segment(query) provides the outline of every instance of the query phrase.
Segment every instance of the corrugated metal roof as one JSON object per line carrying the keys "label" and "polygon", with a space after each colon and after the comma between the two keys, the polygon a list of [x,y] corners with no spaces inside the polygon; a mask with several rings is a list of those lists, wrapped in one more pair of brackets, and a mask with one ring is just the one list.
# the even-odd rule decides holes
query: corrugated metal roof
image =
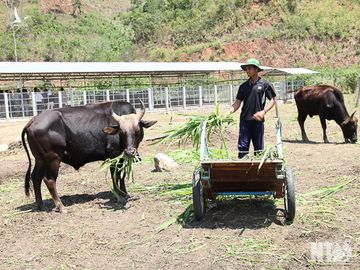
{"label": "corrugated metal roof", "polygon": [[[0,80],[37,79],[46,79],[73,78],[77,76],[89,77],[114,76],[133,76],[156,75],[161,76],[185,74],[193,74],[210,73],[220,71],[231,71],[242,72],[241,65],[244,63],[236,62],[0,62]],[[267,75],[312,74],[317,72],[309,70],[305,68],[276,68],[261,66]]]}
{"label": "corrugated metal roof", "polygon": [[274,68],[272,69],[267,71],[266,74],[267,75],[291,75],[308,74],[316,74],[319,72],[303,68]]}
{"label": "corrugated metal roof", "polygon": [[26,73],[99,73],[120,72],[128,73],[133,72],[137,73],[142,72],[148,73],[155,72],[199,72],[229,70],[241,70],[240,63],[236,62],[0,62],[0,74]]}

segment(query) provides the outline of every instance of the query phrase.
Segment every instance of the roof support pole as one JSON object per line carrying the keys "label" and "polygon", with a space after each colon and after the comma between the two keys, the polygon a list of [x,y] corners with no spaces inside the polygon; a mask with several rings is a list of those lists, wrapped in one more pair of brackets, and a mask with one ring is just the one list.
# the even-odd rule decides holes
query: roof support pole
{"label": "roof support pole", "polygon": [[202,86],[199,86],[198,90],[199,88],[199,107],[202,107],[202,102],[203,104],[202,99]]}
{"label": "roof support pole", "polygon": [[165,103],[166,111],[168,111],[169,107],[169,96],[168,87],[165,87]]}
{"label": "roof support pole", "polygon": [[184,85],[182,88],[183,102],[183,108],[186,109],[186,88]]}
{"label": "roof support pole", "polygon": [[218,95],[217,86],[218,85],[214,84],[214,100],[215,106],[218,102]]}
{"label": "roof support pole", "polygon": [[31,93],[32,99],[33,112],[33,116],[36,116],[37,114],[37,107],[35,95],[35,92],[33,92]]}
{"label": "roof support pole", "polygon": [[74,107],[74,91],[75,90],[71,89],[70,96],[70,103],[71,107]]}
{"label": "roof support pole", "polygon": [[148,88],[148,102],[149,110],[150,112],[153,108],[153,104],[152,95],[153,90],[150,86],[150,88]]}
{"label": "roof support pole", "polygon": [[129,89],[126,89],[126,101],[130,103],[130,93]]}
{"label": "roof support pole", "polygon": [[62,91],[58,91],[58,96],[59,104],[59,108],[62,108],[63,107],[62,98]]}
{"label": "roof support pole", "polygon": [[20,92],[21,100],[21,105],[22,113],[22,117],[25,117],[24,101],[23,88],[23,87],[21,87],[21,94]]}
{"label": "roof support pole", "polygon": [[86,105],[87,103],[87,92],[85,91],[83,91],[83,104]]}
{"label": "roof support pole", "polygon": [[8,94],[9,93],[4,92],[4,101],[5,111],[6,119],[10,119],[9,109]]}

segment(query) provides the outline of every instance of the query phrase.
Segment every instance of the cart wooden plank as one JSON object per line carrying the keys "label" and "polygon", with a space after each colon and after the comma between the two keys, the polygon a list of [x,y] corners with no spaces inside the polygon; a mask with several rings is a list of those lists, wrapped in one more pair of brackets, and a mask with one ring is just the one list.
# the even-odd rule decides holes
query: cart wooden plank
{"label": "cart wooden plank", "polygon": [[258,192],[265,191],[274,192],[274,196],[277,198],[282,197],[283,187],[283,180],[278,173],[282,166],[283,162],[282,160],[268,160],[263,163],[260,169],[261,160],[203,160],[201,165],[209,179],[209,184],[204,184],[205,189],[209,195],[214,196],[218,193],[225,192],[244,192],[251,191]]}

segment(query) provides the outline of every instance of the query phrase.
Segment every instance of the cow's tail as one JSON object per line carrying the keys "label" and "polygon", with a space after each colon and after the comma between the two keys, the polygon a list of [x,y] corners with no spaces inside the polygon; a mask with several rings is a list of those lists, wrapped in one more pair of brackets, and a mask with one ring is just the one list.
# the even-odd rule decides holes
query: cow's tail
{"label": "cow's tail", "polygon": [[21,137],[23,146],[24,146],[28,159],[29,162],[28,169],[25,176],[25,192],[26,196],[29,196],[30,184],[31,163],[31,159],[25,140],[25,132],[27,135],[27,128],[31,125],[32,121],[33,120],[30,120],[23,129],[22,132]]}

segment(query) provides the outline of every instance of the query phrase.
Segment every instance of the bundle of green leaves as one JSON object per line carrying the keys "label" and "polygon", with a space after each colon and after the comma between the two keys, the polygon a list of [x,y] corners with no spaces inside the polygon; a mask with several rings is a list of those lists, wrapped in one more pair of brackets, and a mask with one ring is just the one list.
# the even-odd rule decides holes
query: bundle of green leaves
{"label": "bundle of green leaves", "polygon": [[127,180],[131,179],[133,183],[134,182],[133,171],[133,164],[140,161],[139,157],[138,156],[132,157],[128,157],[123,153],[118,156],[114,158],[110,158],[106,159],[101,165],[100,168],[103,172],[103,170],[107,170],[112,167],[115,169],[113,175],[114,179],[117,179],[118,173],[121,173],[122,175],[127,177]]}
{"label": "bundle of green leaves", "polygon": [[201,128],[203,123],[206,122],[206,130],[207,140],[210,142],[212,135],[219,135],[221,142],[220,148],[227,149],[225,139],[223,134],[225,126],[227,126],[236,123],[231,115],[221,116],[219,112],[219,104],[217,104],[215,111],[209,115],[190,115],[186,114],[189,118],[186,122],[175,128],[165,132],[165,137],[155,142],[156,143],[167,143],[172,141],[178,142],[179,146],[184,144],[190,140],[195,148],[199,149],[201,137]]}

